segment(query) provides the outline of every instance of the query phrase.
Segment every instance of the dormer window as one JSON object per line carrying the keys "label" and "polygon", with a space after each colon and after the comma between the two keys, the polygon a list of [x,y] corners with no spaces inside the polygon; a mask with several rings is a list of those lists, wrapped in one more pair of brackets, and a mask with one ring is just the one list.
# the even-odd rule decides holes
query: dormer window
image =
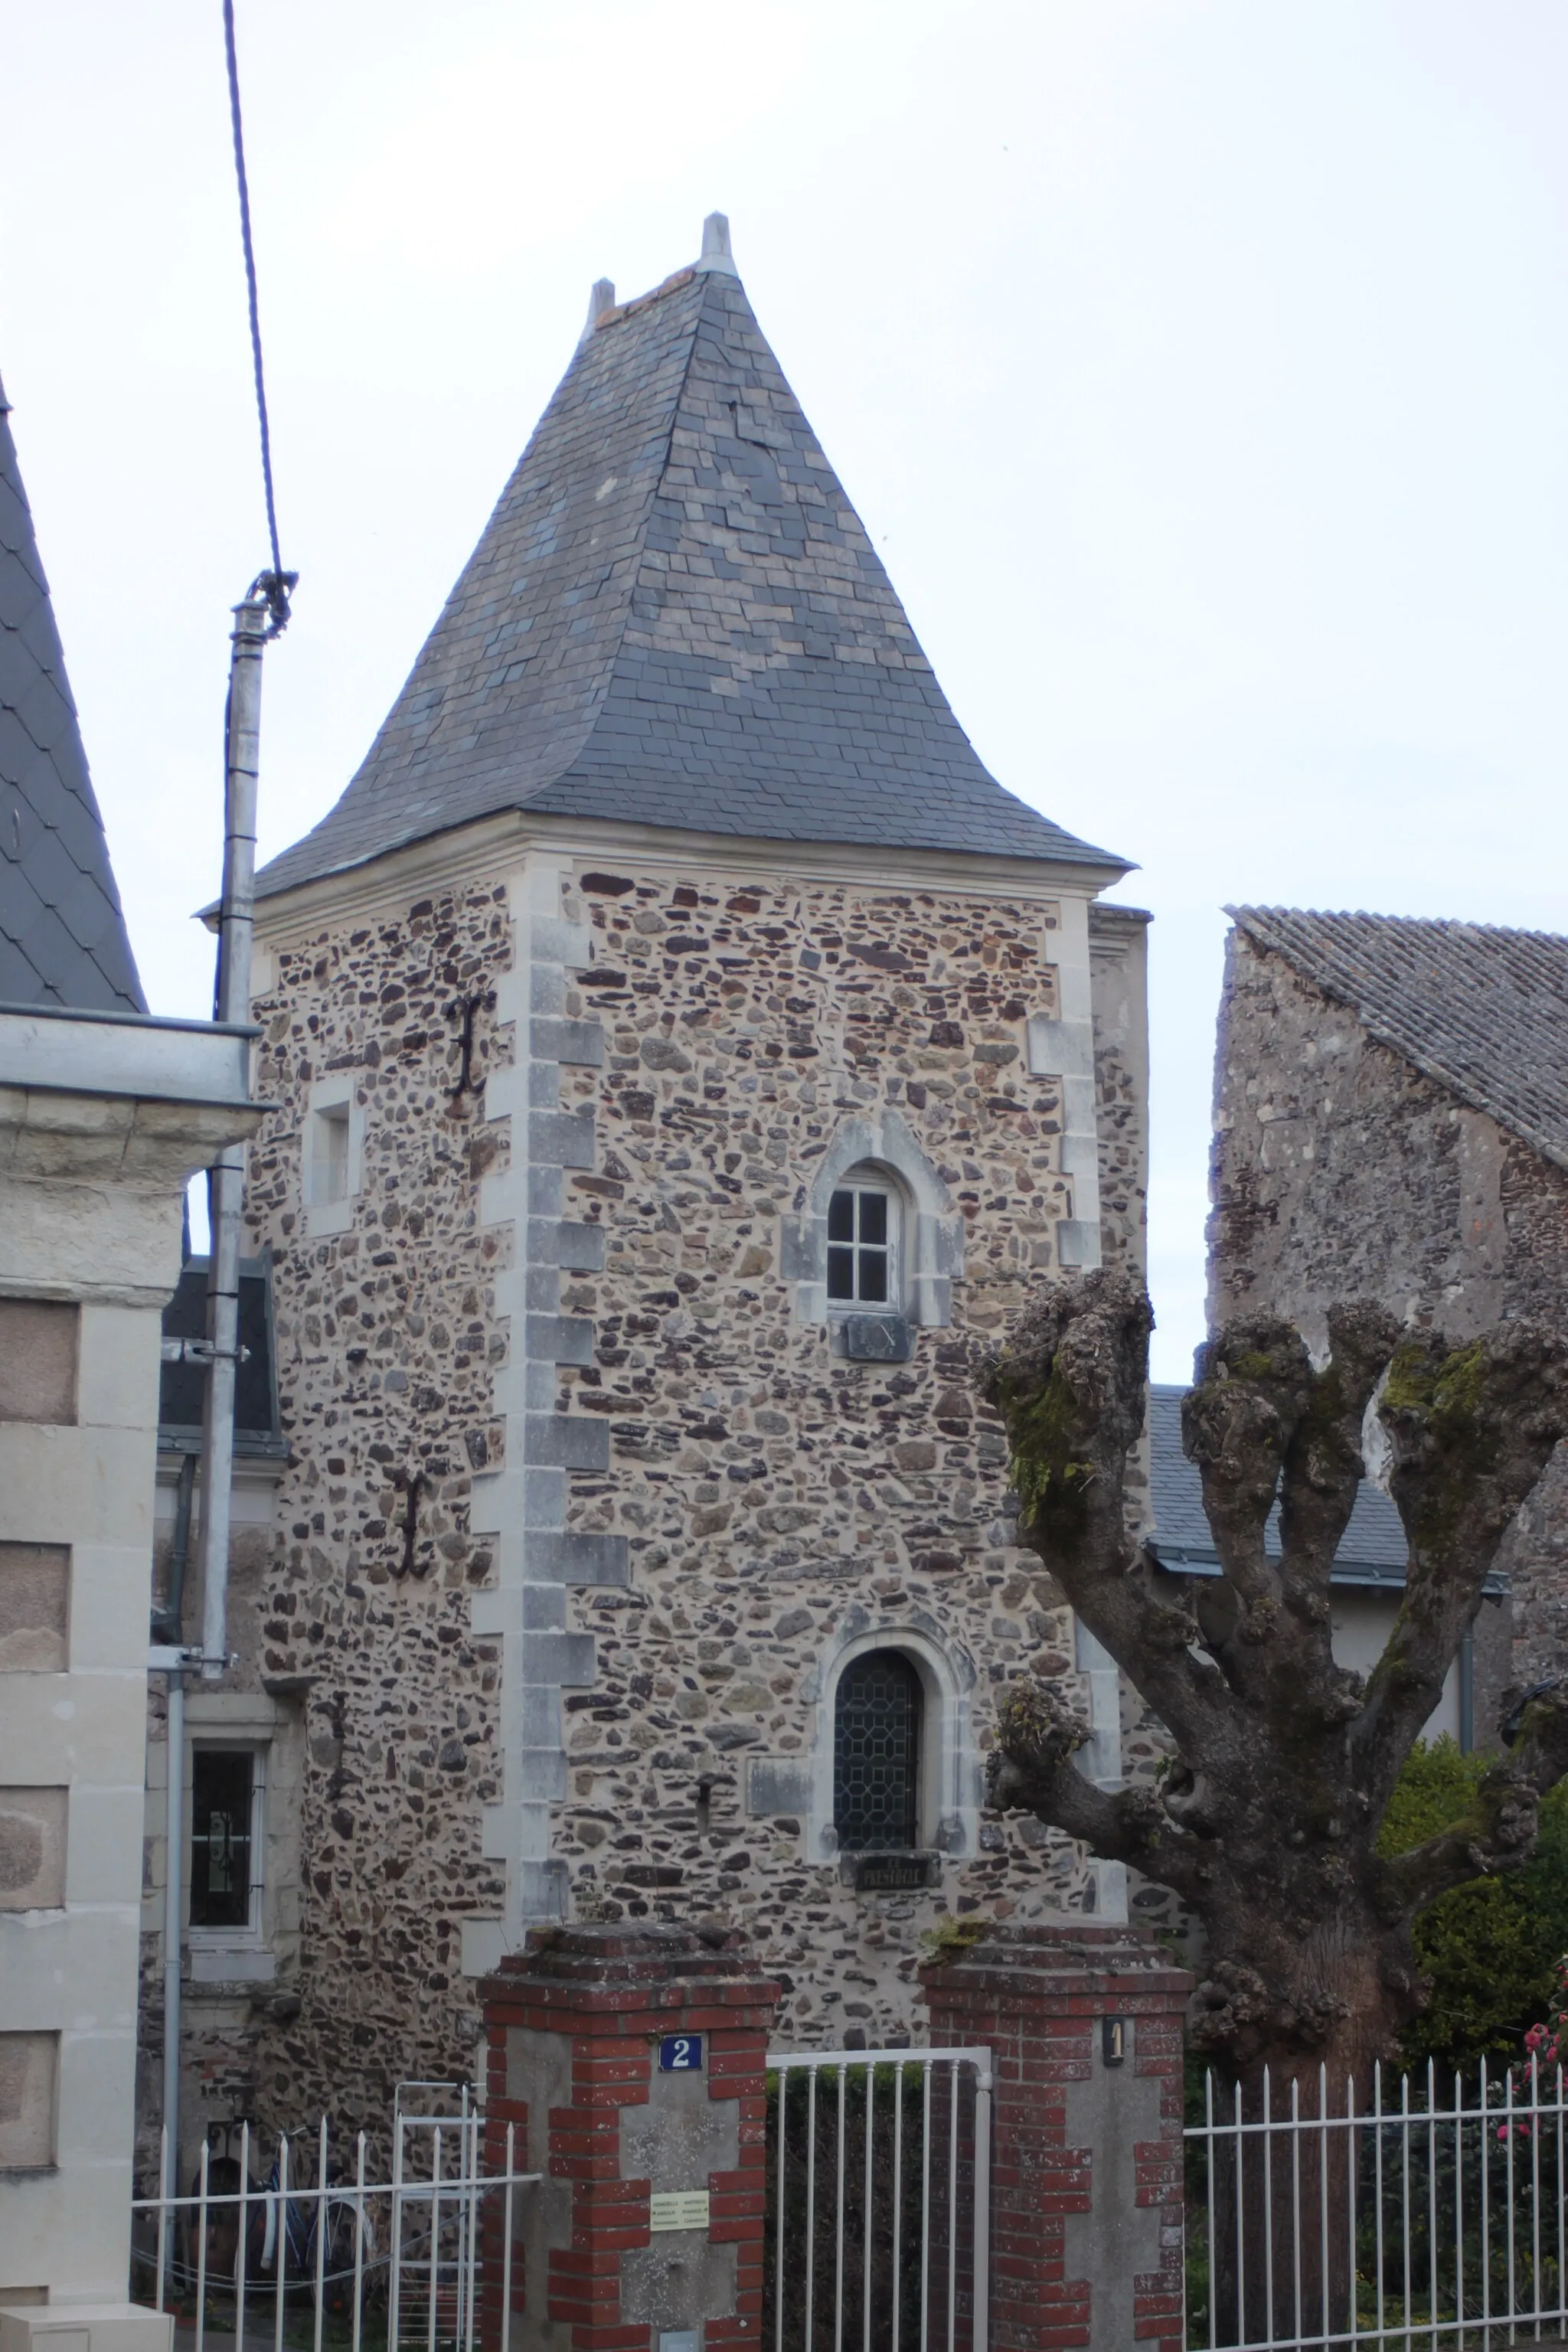
{"label": "dormer window", "polygon": [[872,1311],[897,1312],[900,1306],[900,1199],[890,1182],[870,1169],[849,1170],[845,1180],[830,1195],[827,1223],[827,1298],[830,1308],[842,1312]]}

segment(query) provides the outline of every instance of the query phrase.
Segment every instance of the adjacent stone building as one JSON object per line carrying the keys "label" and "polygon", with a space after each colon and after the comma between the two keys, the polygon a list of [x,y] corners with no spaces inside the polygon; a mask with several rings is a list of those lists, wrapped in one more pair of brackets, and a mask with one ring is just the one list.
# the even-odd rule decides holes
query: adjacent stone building
{"label": "adjacent stone building", "polygon": [[[1146,1072],[1143,917],[1098,901],[1126,863],[1067,834],[993,780],[959,728],[868,538],[763,338],[715,216],[700,262],[631,303],[601,284],[578,352],[365,761],[327,819],[260,876],[256,999],[268,1116],[249,1163],[252,1246],[271,1262],[284,1466],[271,1529],[234,1567],[230,1701],[258,1779],[199,1829],[247,1841],[250,1908],[204,1941],[187,2120],[384,2119],[399,2076],[464,2076],[473,2063],[473,1981],[540,1920],[715,1915],[747,1925],[788,1987],[785,2031],[805,2044],[918,2033],[918,1941],[942,1914],[1118,1913],[1121,1884],[1028,1820],[981,1821],[982,1767],[996,1686],[1023,1667],[1061,1679],[1095,1715],[1094,1769],[1120,1771],[1117,1685],[1012,1527],[1001,1429],[976,1408],[971,1351],[998,1337],[1032,1282],[1143,1252]],[[265,1884],[279,1846],[299,1853],[298,1897]]]}
{"label": "adjacent stone building", "polygon": [[0,390],[0,2314],[12,2313],[6,2337],[36,2326],[81,2347],[167,2345],[170,2321],[128,2317],[142,1813],[162,1311],[179,1275],[184,1182],[223,1147],[251,1133],[249,1032],[148,1017],[128,939]]}
{"label": "adjacent stone building", "polygon": [[[1211,1321],[1261,1306],[1288,1314],[1321,1344],[1325,1307],[1335,1296],[1376,1296],[1412,1324],[1436,1326],[1461,1339],[1507,1317],[1531,1318],[1560,1329],[1568,1322],[1568,939],[1455,922],[1244,908],[1234,910],[1218,1039],[1210,1234]],[[1511,1659],[1475,1664],[1469,1709],[1478,1746],[1493,1740],[1502,1689],[1568,1672],[1568,1468],[1560,1451],[1499,1559],[1511,1584]]]}

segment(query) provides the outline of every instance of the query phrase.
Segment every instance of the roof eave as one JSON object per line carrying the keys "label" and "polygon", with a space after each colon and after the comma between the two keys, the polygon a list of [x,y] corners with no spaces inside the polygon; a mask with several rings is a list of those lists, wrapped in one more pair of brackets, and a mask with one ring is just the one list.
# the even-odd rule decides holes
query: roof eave
{"label": "roof eave", "polygon": [[[268,889],[264,870],[258,878],[257,901],[272,917],[332,898],[382,872],[390,879],[430,856],[433,845],[445,844],[448,851],[467,835],[488,845],[509,842],[524,850],[531,841],[559,846],[577,841],[586,854],[708,865],[727,861],[810,868],[873,862],[879,877],[904,870],[926,882],[945,880],[951,887],[968,880],[990,889],[1022,887],[1081,893],[1094,898],[1137,868],[1122,862],[984,851],[959,851],[912,844],[894,850],[887,845],[719,833],[563,816],[521,805],[498,811],[409,839]],[[198,910],[198,919],[216,930],[218,908],[215,901]]]}

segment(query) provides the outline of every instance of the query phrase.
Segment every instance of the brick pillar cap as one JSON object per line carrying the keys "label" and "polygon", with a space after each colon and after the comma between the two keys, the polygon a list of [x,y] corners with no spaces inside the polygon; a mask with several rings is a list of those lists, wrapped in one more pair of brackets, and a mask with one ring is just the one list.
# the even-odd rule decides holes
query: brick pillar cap
{"label": "brick pillar cap", "polygon": [[661,1923],[637,1924],[618,1923],[551,1926],[529,1929],[523,1949],[506,1955],[496,1973],[481,1980],[478,1989],[481,2002],[505,2002],[534,1985],[577,1989],[586,1993],[627,1990],[666,1990],[675,1983],[691,1983],[699,1997],[705,1988],[748,1986],[762,1999],[776,2000],[780,1989],[760,1970],[742,1932],[720,1926],[693,1927]]}
{"label": "brick pillar cap", "polygon": [[976,1986],[984,1979],[1026,1977],[1082,1986],[1087,1979],[1134,1979],[1150,1992],[1186,1996],[1194,1982],[1191,1973],[1176,1965],[1151,1932],[1134,1925],[1083,1924],[1064,1921],[1047,1925],[993,1924],[962,1954],[937,1954],[920,1969],[928,1992]]}

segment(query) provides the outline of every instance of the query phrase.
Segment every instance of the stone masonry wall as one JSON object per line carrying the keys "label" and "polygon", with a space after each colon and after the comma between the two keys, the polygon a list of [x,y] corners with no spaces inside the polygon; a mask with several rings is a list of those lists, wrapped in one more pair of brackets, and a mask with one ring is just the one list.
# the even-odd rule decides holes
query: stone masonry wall
{"label": "stone masonry wall", "polygon": [[[1234,931],[1230,942],[1220,1018],[1209,1225],[1211,1320],[1267,1307],[1294,1318],[1321,1344],[1325,1305],[1337,1297],[1376,1296],[1407,1320],[1465,1337],[1510,1315],[1562,1326],[1568,1310],[1568,1176],[1367,1034],[1351,1011],[1309,983],[1282,958]],[[1513,1580],[1513,1677],[1522,1683],[1568,1669],[1568,1465],[1559,1454],[1508,1539],[1499,1563]],[[1500,1690],[1477,1691],[1477,1740],[1489,1737]]]}
{"label": "stone masonry wall", "polygon": [[[573,875],[558,912],[593,938],[592,967],[566,972],[544,1026],[518,1020],[514,881],[450,886],[390,913],[275,933],[276,982],[257,1003],[269,1119],[251,1153],[248,1247],[273,1247],[283,1423],[291,1445],[266,1572],[237,1593],[235,1689],[283,1691],[304,1714],[300,1939],[276,1985],[192,2056],[215,2084],[212,2107],[294,2125],[322,2111],[374,2127],[400,2075],[467,2075],[478,2031],[461,1933],[505,1910],[508,1871],[485,1824],[505,1808],[509,1635],[475,1629],[498,1621],[494,1523],[519,1424],[497,1402],[520,1353],[521,1239],[490,1213],[524,1099],[590,1145],[549,1171],[563,1231],[600,1230],[603,1267],[527,1275],[530,1424],[547,1390],[565,1504],[556,1559],[594,1560],[593,1580],[569,1584],[561,1679],[562,1795],[550,1808],[550,1865],[578,1917],[721,1916],[749,1927],[787,1986],[784,2032],[808,2043],[917,2029],[919,1938],[945,1911],[1031,1919],[1093,1905],[1095,1874],[1034,1822],[982,1822],[975,1809],[994,1692],[1016,1670],[1051,1675],[1082,1703],[1068,1611],[1036,1558],[1013,1545],[1001,1431],[974,1402],[971,1350],[997,1339],[1031,1282],[1058,1274],[1055,1231],[1075,1210],[1060,1152],[1060,1086],[1030,1069],[1026,1022],[1058,1010],[1058,905],[601,863]],[[918,1329],[907,1363],[851,1363],[807,1320],[780,1247],[837,1131],[847,1119],[901,1122],[965,1234],[948,1324]],[[872,1636],[908,1649],[931,1676],[947,1777],[922,1830],[938,1854],[929,1889],[857,1894],[820,1832],[828,1684],[846,1649]],[[1142,1259],[1141,961],[1137,928],[1101,950],[1123,1001],[1109,1018],[1099,1084],[1114,1114],[1101,1163],[1105,1252]],[[363,1177],[348,1231],[316,1233],[301,1196],[301,1142],[312,1086],[346,1068],[363,1117]],[[485,1116],[495,1074],[506,1072],[510,1117]],[[521,1097],[511,1066],[534,1055]]]}
{"label": "stone masonry wall", "polygon": [[[456,1969],[460,1916],[496,1897],[495,1868],[477,1850],[477,1806],[499,1788],[494,1742],[495,1647],[471,1639],[468,1597],[491,1566],[468,1528],[470,1475],[491,1458],[491,1367],[506,1344],[492,1314],[493,1270],[501,1242],[478,1228],[477,1181],[507,1143],[482,1118],[483,1092],[458,1097],[460,1004],[487,992],[510,956],[505,893],[487,884],[281,953],[275,991],[260,999],[258,1092],[275,1106],[248,1157],[249,1245],[272,1244],[282,1423],[292,1447],[264,1564],[245,1556],[231,1591],[230,1639],[242,1662],[222,1686],[238,1692],[282,1691],[305,1713],[299,1933],[273,1984],[191,2011],[188,2072],[208,2085],[206,2110],[295,2128],[325,2112],[374,2126],[390,2114],[392,2084],[403,2076],[466,2076],[476,2031],[469,1989]],[[365,1120],[364,1183],[351,1231],[313,1239],[300,1193],[303,1109],[311,1083],[342,1066],[353,1070]],[[481,1087],[494,1040],[481,1015],[474,1058]],[[405,1529],[409,1477],[420,1478],[411,1563]],[[157,2014],[144,1999],[143,2043],[159,2042]]]}
{"label": "stone masonry wall", "polygon": [[[1072,1676],[1068,1618],[1037,1560],[1010,1545],[1002,1436],[974,1405],[971,1346],[999,1337],[1031,1279],[1054,1271],[1053,1224],[1072,1209],[1058,1163],[1059,1090],[1026,1068],[1024,1021],[1056,1003],[1050,910],[830,887],[680,882],[636,871],[583,877],[582,904],[598,954],[580,981],[581,1011],[605,1025],[606,1071],[574,1083],[599,1100],[603,1148],[597,1170],[570,1176],[567,1190],[607,1228],[605,1275],[562,1301],[595,1319],[595,1363],[560,1375],[569,1408],[608,1419],[608,1473],[572,1475],[571,1526],[628,1538],[628,1587],[583,1597],[580,1621],[597,1633],[598,1685],[567,1700],[570,1795],[558,1836],[579,1909],[733,1912],[763,1933],[769,1966],[786,1975],[785,2031],[831,2041],[844,2018],[874,2032],[909,2030],[918,1935],[946,1908],[1007,1915],[1083,1902],[1084,1874],[1040,1832],[989,1822],[929,1895],[852,1894],[809,1849],[800,1812],[748,1815],[746,1763],[753,1752],[787,1763],[827,1736],[816,1715],[823,1663],[846,1635],[918,1633],[944,1648],[967,1680],[982,1749],[992,1688],[1020,1668]],[[884,1105],[905,1117],[964,1221],[968,1245],[949,1328],[921,1331],[910,1363],[869,1366],[834,1357],[824,1325],[801,1323],[778,1255],[776,1219],[805,1209],[812,1170],[838,1125]]]}

